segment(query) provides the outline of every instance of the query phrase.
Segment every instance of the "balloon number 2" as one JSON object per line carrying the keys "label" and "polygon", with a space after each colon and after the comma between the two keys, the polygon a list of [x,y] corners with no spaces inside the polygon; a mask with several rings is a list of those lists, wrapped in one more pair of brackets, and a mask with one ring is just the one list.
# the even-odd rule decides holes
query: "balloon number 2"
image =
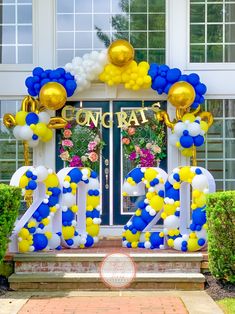
{"label": "balloon number 2", "polygon": [[32,198],[33,200],[31,205],[19,221],[16,222],[9,248],[9,252],[28,252],[55,249],[61,249],[61,245],[72,248],[79,248],[89,247],[98,241],[99,226],[101,222],[100,215],[100,195],[99,182],[97,178],[97,174],[89,168],[64,168],[57,174],[43,166],[35,167],[26,166],[18,169],[12,177],[10,184],[22,188],[22,194],[28,199]]}
{"label": "balloon number 2", "polygon": [[[145,195],[144,199],[138,202],[137,209],[135,213],[124,227],[122,242],[124,247],[133,248],[162,248],[169,247],[183,251],[196,251],[201,249],[205,244],[207,240],[206,207],[206,195],[215,191],[215,182],[212,176],[205,168],[185,166],[175,168],[169,176],[160,168],[136,168],[129,172],[125,180],[123,188],[123,196],[141,196]],[[152,228],[161,217],[163,220],[163,226],[161,231],[149,232]],[[190,184],[192,187],[192,203],[190,200]],[[191,203],[192,216],[190,220],[190,204]]]}
{"label": "balloon number 2", "polygon": [[[95,172],[88,168],[67,167],[61,170],[57,174],[43,166],[35,167],[25,166],[18,169],[12,177],[10,184],[22,188],[22,193],[28,200],[33,199],[32,204],[21,218],[16,222],[9,248],[9,252],[29,252],[56,249],[61,249],[62,246],[70,248],[80,248],[91,247],[97,242],[101,222],[100,215],[101,208],[100,203],[100,185]],[[171,247],[177,250],[188,251],[195,251],[201,249],[205,244],[207,239],[206,230],[206,195],[215,191],[215,182],[212,176],[205,168],[185,166],[175,168],[169,176],[161,168],[135,168],[127,174],[123,187],[124,195],[142,196],[143,199],[138,202],[138,207],[135,213],[124,227],[122,242],[126,248],[162,248]],[[150,232],[152,228],[162,217],[163,225],[160,231]],[[192,188],[192,202],[190,198],[190,184]],[[192,213],[190,220],[190,209]]]}

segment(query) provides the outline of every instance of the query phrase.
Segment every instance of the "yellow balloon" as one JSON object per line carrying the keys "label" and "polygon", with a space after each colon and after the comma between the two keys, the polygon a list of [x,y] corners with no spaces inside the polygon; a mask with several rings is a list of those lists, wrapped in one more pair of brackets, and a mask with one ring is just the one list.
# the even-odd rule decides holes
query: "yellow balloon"
{"label": "yellow balloon", "polygon": [[25,240],[21,240],[23,241],[20,241],[18,245],[19,251],[19,252],[24,253],[29,251],[30,245],[29,241]]}
{"label": "yellow balloon", "polygon": [[156,170],[150,168],[146,169],[146,170],[144,174],[144,178],[148,181],[150,182],[154,179],[155,179],[158,174]]}
{"label": "yellow balloon", "polygon": [[24,228],[22,228],[18,234],[18,238],[19,237],[23,239],[27,239],[29,235],[30,234],[28,229]]}
{"label": "yellow balloon", "polygon": [[181,168],[180,169],[179,174],[180,176],[180,180],[182,181],[186,181],[186,183],[189,178],[190,178],[191,170],[190,172],[190,168],[189,166],[185,166]]}
{"label": "yellow balloon", "polygon": [[48,129],[45,123],[40,122],[40,123],[37,124],[34,130],[34,133],[39,136],[44,137],[46,134]]}
{"label": "yellow balloon", "polygon": [[65,88],[60,84],[56,82],[49,82],[43,86],[40,91],[39,98],[41,105],[45,106],[48,109],[53,110],[57,110],[63,107],[66,102],[67,98],[67,94]]}
{"label": "yellow balloon", "polygon": [[151,199],[149,204],[150,204],[151,207],[157,211],[161,210],[163,206],[164,200],[163,202],[163,198],[157,195],[155,196]]}
{"label": "yellow balloon", "polygon": [[24,188],[28,185],[29,179],[26,175],[23,175],[20,179],[19,183],[19,187],[22,188]]}
{"label": "yellow balloon", "polygon": [[176,107],[177,108],[185,109],[189,107],[193,102],[195,98],[195,91],[192,85],[188,83],[183,81],[179,81],[172,85],[168,93],[168,99],[172,105]]}
{"label": "yellow balloon", "polygon": [[191,157],[193,154],[193,149],[191,148],[186,148],[181,151],[181,152],[183,156],[187,157]]}
{"label": "yellow balloon", "polygon": [[86,230],[89,235],[93,237],[94,237],[98,236],[99,232],[99,225],[95,224],[90,224],[92,225],[87,226]]}
{"label": "yellow balloon", "polygon": [[185,114],[182,118],[183,123],[184,122],[188,120],[188,121],[193,122],[195,121],[195,116],[193,114],[189,113]]}
{"label": "yellow balloon", "polygon": [[92,206],[94,208],[96,208],[100,203],[100,196],[89,196],[88,194],[87,199],[87,203],[89,207],[89,205]]}
{"label": "yellow balloon", "polygon": [[200,125],[201,129],[206,133],[208,130],[209,126],[205,121],[201,120]]}
{"label": "yellow balloon", "polygon": [[200,249],[202,248],[198,245],[198,239],[196,238],[189,238],[188,241],[188,251],[196,251]]}
{"label": "yellow balloon", "polygon": [[62,226],[62,234],[65,240],[67,240],[73,238],[75,230],[73,226]]}
{"label": "yellow balloon", "polygon": [[124,235],[127,241],[130,242],[138,242],[140,237],[140,233],[139,231],[134,234],[129,230],[127,230]]}
{"label": "yellow balloon", "polygon": [[115,65],[121,67],[126,65],[130,63],[134,58],[134,49],[130,43],[125,40],[119,39],[118,39],[111,44],[108,49],[108,54],[110,62]]}
{"label": "yellow balloon", "polygon": [[53,136],[53,131],[51,129],[47,128],[46,134],[40,139],[44,142],[47,142],[51,140]]}
{"label": "yellow balloon", "polygon": [[49,174],[47,178],[44,181],[45,184],[47,188],[50,187],[55,187],[59,185],[58,177],[55,174],[51,173],[53,174]]}
{"label": "yellow balloon", "polygon": [[19,111],[18,113],[17,111],[15,118],[17,126],[18,125],[25,125],[25,120],[28,113],[25,111]]}

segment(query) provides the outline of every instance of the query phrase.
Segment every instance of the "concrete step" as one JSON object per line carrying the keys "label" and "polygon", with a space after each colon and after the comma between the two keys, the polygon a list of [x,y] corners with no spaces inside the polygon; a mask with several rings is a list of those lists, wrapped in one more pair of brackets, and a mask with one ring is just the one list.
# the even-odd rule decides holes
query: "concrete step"
{"label": "concrete step", "polygon": [[[34,273],[38,272],[45,273],[50,272],[63,273],[67,272],[76,273],[74,272],[83,273],[94,273],[99,272],[100,265],[107,254],[103,253],[41,253],[15,254],[13,258],[15,266],[15,274]],[[201,269],[201,264],[203,260],[203,255],[200,253],[189,253],[185,254],[179,253],[130,253],[129,256],[131,257],[135,264],[137,272],[144,273],[154,273],[158,272],[167,273],[165,272],[174,273],[186,272],[189,273],[200,273]]]}
{"label": "concrete step", "polygon": [[[110,290],[111,288],[105,285],[98,272],[90,273],[54,272],[52,273],[34,273],[14,274],[9,277],[10,288],[14,290],[28,291],[37,290],[39,291],[56,290]],[[169,272],[163,273],[147,273],[137,272],[136,276],[128,288],[130,289],[149,290],[147,289],[164,290],[172,289],[183,290],[203,290],[204,288],[205,277],[199,273],[173,273]]]}

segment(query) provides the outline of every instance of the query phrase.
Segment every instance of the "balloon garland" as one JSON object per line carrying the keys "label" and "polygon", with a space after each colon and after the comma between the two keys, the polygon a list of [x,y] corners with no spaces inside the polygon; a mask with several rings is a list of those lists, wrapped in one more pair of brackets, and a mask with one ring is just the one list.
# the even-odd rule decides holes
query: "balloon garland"
{"label": "balloon garland", "polygon": [[25,196],[30,196],[38,189],[40,184],[44,185],[46,189],[43,200],[34,208],[34,212],[32,214],[18,233],[18,248],[20,253],[53,249],[61,249],[60,240],[61,232],[53,233],[53,226],[51,220],[59,208],[59,201],[60,191],[58,178],[55,173],[53,173],[52,169],[48,169],[42,166],[36,167],[38,168],[29,167],[27,171],[20,177],[19,185],[22,189],[22,194]]}
{"label": "balloon garland", "polygon": [[[66,168],[71,169],[67,174],[63,182],[63,191],[61,200],[62,208],[62,236],[63,244],[68,247],[81,247],[79,248],[89,247],[93,246],[93,244],[98,242],[99,226],[101,222],[100,215],[100,195],[99,184],[96,173],[88,168]],[[76,204],[76,196],[78,184],[82,182],[87,185],[86,208],[86,230],[79,231],[75,217],[75,216],[80,209]]]}

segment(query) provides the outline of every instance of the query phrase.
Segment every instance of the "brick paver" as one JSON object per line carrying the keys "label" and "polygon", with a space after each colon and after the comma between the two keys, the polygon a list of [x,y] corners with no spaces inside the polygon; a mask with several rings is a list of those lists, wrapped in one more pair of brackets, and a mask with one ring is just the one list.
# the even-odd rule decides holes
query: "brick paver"
{"label": "brick paver", "polygon": [[130,314],[186,314],[188,313],[182,301],[179,297],[169,296],[151,296],[151,291],[149,291],[150,296],[105,296],[101,297],[97,296],[87,297],[72,297],[50,298],[31,297],[28,301],[17,314],[24,314],[28,313],[39,314],[59,314],[63,313],[72,314],[117,314],[123,313]]}

